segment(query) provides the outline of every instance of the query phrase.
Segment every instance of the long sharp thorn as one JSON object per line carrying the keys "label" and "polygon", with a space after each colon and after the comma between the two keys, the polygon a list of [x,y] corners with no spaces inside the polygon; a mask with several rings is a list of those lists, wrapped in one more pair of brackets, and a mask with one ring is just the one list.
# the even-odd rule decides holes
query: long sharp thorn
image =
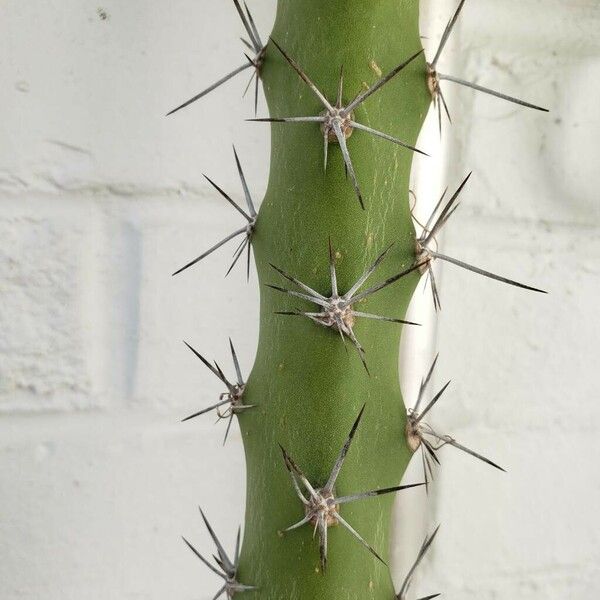
{"label": "long sharp thorn", "polygon": [[222,197],[224,197],[249,223],[253,219],[227,194],[213,181],[207,176],[203,174],[204,178],[220,193]]}
{"label": "long sharp thorn", "polygon": [[[300,314],[304,315],[305,316],[320,317],[324,313],[320,312],[301,312]],[[341,323],[343,324],[343,320]]]}
{"label": "long sharp thorn", "polygon": [[365,208],[361,192],[354,169],[347,146],[346,139],[344,133],[342,132],[340,124],[334,120],[333,125],[334,131],[340,147],[345,165],[347,169],[360,204],[361,208],[364,210]]}
{"label": "long sharp thorn", "polygon": [[430,266],[428,270],[429,271],[431,288],[435,311],[438,312],[441,310],[441,304],[438,290],[436,281],[432,267]]}
{"label": "long sharp thorn", "polygon": [[506,470],[500,466],[484,456],[459,443],[452,439],[447,439],[443,436],[442,439],[446,443],[476,458],[497,469],[501,471],[506,472]]}
{"label": "long sharp thorn", "polygon": [[448,187],[446,187],[435,206],[428,219],[423,229],[425,234],[429,232],[432,225],[434,219],[448,191]]}
{"label": "long sharp thorn", "polygon": [[345,300],[351,300],[355,292],[358,291],[370,276],[377,268],[381,263],[392,247],[393,243],[386,248],[384,250],[376,259],[363,273],[353,286],[344,295]]}
{"label": "long sharp thorn", "polygon": [[366,405],[365,403],[361,409],[339,454],[326,484],[323,489],[324,494],[332,492],[336,481],[355,434],[363,415]]}
{"label": "long sharp thorn", "polygon": [[328,300],[324,296],[320,294],[299,280],[293,277],[272,263],[269,263],[271,267],[286,279],[299,287],[308,293],[322,300]]}
{"label": "long sharp thorn", "polygon": [[429,490],[429,480],[427,470],[426,460],[425,453],[423,449],[421,449],[421,456],[423,472],[425,483],[426,494],[428,494]]}
{"label": "long sharp thorn", "polygon": [[422,53],[424,50],[420,50],[414,54],[383,77],[379,79],[376,83],[367,90],[356,97],[345,109],[346,114],[349,114],[369,97],[375,93]]}
{"label": "long sharp thorn", "polygon": [[166,116],[169,116],[188,106],[194,102],[200,99],[239,73],[253,65],[246,63],[244,64],[222,78],[195,96],[177,107],[168,112]]}
{"label": "long sharp thorn", "polygon": [[443,33],[437,50],[433,60],[430,64],[433,69],[435,69],[436,65],[447,42],[450,36],[463,7],[466,0],[461,0],[461,1],[457,9],[449,21]]}
{"label": "long sharp thorn", "polygon": [[245,235],[242,240],[238,245],[232,255],[235,259],[235,257],[246,244],[247,243],[248,235]]}
{"label": "long sharp thorn", "polygon": [[230,345],[230,349],[232,356],[237,377],[237,381],[240,386],[244,385],[243,377],[242,376],[238,358],[233,345],[231,338],[229,338]]}
{"label": "long sharp thorn", "polygon": [[357,531],[353,529],[351,525],[340,516],[339,513],[335,512],[335,518],[366,548],[382,563],[387,566],[387,564],[381,557],[360,535]]}
{"label": "long sharp thorn", "polygon": [[207,413],[221,406],[230,402],[231,400],[227,399],[219,402],[189,416],[181,420],[181,422],[185,422],[202,415]]}
{"label": "long sharp thorn", "polygon": [[434,472],[432,463],[430,458],[430,454],[434,462],[438,465],[440,465],[440,462],[432,448],[428,444],[424,444],[425,449],[427,450],[426,455],[426,462],[428,467],[430,479],[433,481],[434,477]]}
{"label": "long sharp thorn", "polygon": [[223,586],[222,586],[215,596],[213,596],[212,600],[218,600],[218,598],[222,596],[222,594],[226,592],[227,586],[225,585]]}
{"label": "long sharp thorn", "polygon": [[[299,485],[297,480],[293,472],[290,472],[293,485],[297,495],[301,501],[305,506],[309,506],[309,501],[302,492]],[[309,519],[310,521],[310,516]]]}
{"label": "long sharp thorn", "polygon": [[321,568],[323,573],[326,573],[327,563],[328,537],[328,527],[322,518],[318,520],[319,534],[319,547]]}
{"label": "long sharp thorn", "polygon": [[247,252],[246,267],[247,281],[249,281],[250,273],[251,253],[251,244],[249,239],[247,246]]}
{"label": "long sharp thorn", "polygon": [[283,530],[284,533],[290,532],[295,530],[303,526],[309,522],[310,522],[311,518],[313,518],[309,515],[306,515],[306,516],[296,523],[290,526]]}
{"label": "long sharp thorn", "polygon": [[[428,453],[429,457],[438,465],[441,464],[438,457],[437,458],[436,450],[431,443],[423,438],[421,438],[423,445]],[[433,479],[433,471],[430,464],[430,474]]]}
{"label": "long sharp thorn", "polygon": [[234,387],[227,379],[219,365],[215,360],[214,362],[215,366],[218,373],[219,373],[219,377],[227,387],[229,391],[233,392],[234,391]]}
{"label": "long sharp thorn", "polygon": [[213,553],[212,557],[216,564],[224,571],[226,571],[226,567],[222,560],[221,561],[220,557],[214,554]]}
{"label": "long sharp thorn", "polygon": [[256,75],[254,93],[254,102],[255,116],[256,118],[258,108],[259,86],[259,74],[258,69],[257,67]]}
{"label": "long sharp thorn", "polygon": [[418,412],[423,396],[424,392],[428,385],[430,381],[439,357],[439,353],[437,353],[427,373],[425,378],[421,382],[418,395],[417,400],[413,409],[415,413]]}
{"label": "long sharp thorn", "polygon": [[335,324],[338,331],[340,335],[341,340],[347,353],[348,353],[348,351],[344,334],[344,330],[345,328],[344,323],[342,319],[339,315],[335,315]]}
{"label": "long sharp thorn", "polygon": [[242,42],[250,51],[255,52],[255,48],[251,45],[252,44],[245,39],[246,38],[240,37],[240,39]]}
{"label": "long sharp thorn", "polygon": [[438,98],[437,106],[438,124],[440,139],[442,138],[442,109],[440,100]]}
{"label": "long sharp thorn", "polygon": [[437,393],[431,401],[427,405],[423,411],[416,419],[417,423],[421,421],[424,417],[433,407],[441,397],[451,383],[449,380]]}
{"label": "long sharp thorn", "polygon": [[360,360],[368,376],[371,377],[371,374],[366,361],[365,352],[355,336],[353,330],[350,330],[350,338],[357,351]]}
{"label": "long sharp thorn", "polygon": [[315,297],[292,290],[288,290],[284,288],[270,284],[265,284],[265,286],[277,291],[302,299],[306,301],[311,302],[320,306],[326,307],[328,306],[328,302],[319,298]]}
{"label": "long sharp thorn", "polygon": [[259,34],[258,28],[257,28],[251,13],[245,1],[244,5],[248,19],[248,21],[253,31],[255,37],[258,43],[257,52],[263,48],[263,44]]}
{"label": "long sharp thorn", "polygon": [[526,285],[518,282],[492,273],[451,257],[437,252],[430,252],[434,257],[447,262],[494,280],[514,286],[519,288],[541,293],[547,294],[547,292],[541,289]]}
{"label": "long sharp thorn", "polygon": [[450,113],[446,102],[443,93],[439,89],[438,94],[440,99],[449,122],[452,124],[452,121]]}
{"label": "long sharp thorn", "polygon": [[237,263],[247,245],[249,245],[249,238],[245,237],[241,244],[239,246],[234,255],[234,257],[225,275],[226,278],[231,272]]}
{"label": "long sharp thorn", "polygon": [[392,142],[405,148],[409,149],[422,155],[430,157],[430,155],[421,150],[402,141],[397,138],[354,121],[351,121],[350,123],[353,129],[361,130],[388,141]]}
{"label": "long sharp thorn", "polygon": [[[432,481],[434,480],[434,475],[433,470],[429,456],[429,455],[425,448],[425,444],[421,444],[421,452],[423,459],[423,463],[426,468],[426,471],[429,475],[429,480]],[[427,474],[426,477],[427,479]]]}
{"label": "long sharp thorn", "polygon": [[330,111],[334,109],[327,99],[293,59],[289,56],[277,42],[272,38],[270,38],[273,43],[283,56],[296,72],[299,76],[308,86],[321,102],[326,109]]}
{"label": "long sharp thorn", "polygon": [[235,591],[243,592],[248,591],[256,590],[258,588],[255,586],[251,586],[240,584],[239,583],[235,585]]}
{"label": "long sharp thorn", "polygon": [[234,555],[234,565],[236,571],[239,563],[240,546],[241,538],[241,527],[238,527],[238,529],[236,539],[236,543]]}
{"label": "long sharp thorn", "polygon": [[353,297],[353,302],[356,302],[371,295],[384,288],[394,283],[412,272],[418,270],[423,266],[429,261],[423,261],[413,265],[407,269],[396,275],[387,279],[384,281],[360,293]]}
{"label": "long sharp thorn", "polygon": [[244,13],[240,4],[238,0],[233,0],[237,11],[249,37],[250,38],[255,50],[259,47],[259,42],[256,38],[253,30],[249,23],[248,19]]}
{"label": "long sharp thorn", "polygon": [[298,483],[294,469],[294,468],[290,462],[290,458],[284,448],[280,444],[280,448],[283,454],[285,466],[289,473],[295,490],[298,497],[304,505],[308,505],[309,503],[308,499],[304,495],[301,490]]}
{"label": "long sharp thorn", "polygon": [[544,108],[521,100],[471,82],[452,76],[439,74],[440,79],[455,83],[507,101],[521,106],[543,112],[549,112],[549,109]]}
{"label": "long sharp thorn", "polygon": [[184,344],[195,354],[197,358],[199,358],[206,367],[224,383],[229,387],[230,385],[226,378],[222,375],[224,374],[214,367],[198,352],[189,344],[184,340]]}
{"label": "long sharp thorn", "polygon": [[[296,477],[292,471],[290,471],[290,473],[293,485],[295,490],[298,497],[305,506],[309,506],[309,502],[308,500],[302,492],[299,485],[297,480]],[[310,521],[310,515],[309,517],[308,521],[309,519]]]}
{"label": "long sharp thorn", "polygon": [[335,499],[335,504],[345,504],[364,499],[396,492],[416,487],[424,486],[426,484],[423,483],[403,485],[380,489],[341,497]]}
{"label": "long sharp thorn", "polygon": [[318,496],[314,488],[304,474],[284,448],[280,444],[280,448],[283,454],[286,466],[290,472],[298,476],[300,480],[307,489],[313,498],[317,498]]}
{"label": "long sharp thorn", "polygon": [[221,561],[227,569],[233,569],[234,565],[230,561],[223,547],[210,524],[203,511],[201,507],[198,507],[206,527],[218,551],[219,557]]}
{"label": "long sharp thorn", "polygon": [[[429,481],[434,481],[434,475],[430,459],[423,443],[421,446],[421,452],[425,474],[426,481],[429,474]],[[428,487],[426,486],[427,495],[428,493]]]}
{"label": "long sharp thorn", "polygon": [[325,121],[325,117],[319,116],[301,116],[297,117],[279,117],[257,118],[246,119],[246,121],[251,122],[263,122],[286,123],[321,123]]}
{"label": "long sharp thorn", "polygon": [[246,232],[246,226],[235,231],[213,246],[208,250],[173,273],[172,276],[177,275],[191,267],[196,264],[232,239]]}
{"label": "long sharp thorn", "polygon": [[229,417],[228,422],[224,436],[223,445],[224,447],[225,445],[227,440],[233,420],[234,415],[233,411]]}
{"label": "long sharp thorn", "polygon": [[198,552],[194,547],[186,538],[182,536],[183,540],[190,549],[209,569],[222,578],[226,580],[226,576],[217,569]]}
{"label": "long sharp thorn", "polygon": [[328,158],[328,150],[329,140],[327,131],[325,131],[323,136],[324,140],[324,147],[323,158],[324,162],[323,163],[324,172],[325,174],[327,170]]}
{"label": "long sharp thorn", "polygon": [[297,309],[293,310],[295,311],[274,311],[274,314],[278,315],[291,316],[306,316],[302,312]]}
{"label": "long sharp thorn", "polygon": [[332,291],[332,297],[338,297],[337,278],[335,263],[335,257],[331,241],[331,237],[329,237],[328,243],[329,257],[329,261],[330,275]]}
{"label": "long sharp thorn", "polygon": [[340,73],[338,87],[336,105],[338,108],[342,108],[343,96],[344,71],[343,64],[340,69]]}
{"label": "long sharp thorn", "polygon": [[451,214],[455,203],[472,175],[471,171],[461,183],[446,205],[444,207],[435,223],[422,242],[425,246],[433,238],[445,223]]}
{"label": "long sharp thorn", "polygon": [[353,310],[352,313],[354,316],[376,320],[408,325],[420,326],[421,324],[415,322],[389,317],[358,311]]}
{"label": "long sharp thorn", "polygon": [[[397,598],[400,600],[405,600],[415,571],[421,562],[435,538],[438,532],[440,526],[438,525],[431,536],[426,536],[424,541],[418,553],[415,561],[411,567],[405,578]],[[436,594],[427,598],[431,599],[440,595]]]}
{"label": "long sharp thorn", "polygon": [[[257,71],[255,69],[243,91],[242,98],[245,98],[250,87],[254,79],[257,75]],[[254,64],[251,59],[247,54],[245,54],[246,58],[254,65]]]}
{"label": "long sharp thorn", "polygon": [[444,214],[442,219],[440,219],[440,223],[439,227],[440,229],[444,227],[454,213],[459,207],[461,203],[457,203],[452,207],[453,208]]}
{"label": "long sharp thorn", "polygon": [[248,208],[251,217],[255,217],[257,215],[252,199],[247,183],[236,149],[234,145],[233,148],[234,156],[238,172],[242,185],[243,190]]}
{"label": "long sharp thorn", "polygon": [[237,256],[244,245],[245,247],[245,245],[247,241],[247,236],[244,236],[244,237],[240,243],[238,245],[232,255],[235,259],[236,254]]}

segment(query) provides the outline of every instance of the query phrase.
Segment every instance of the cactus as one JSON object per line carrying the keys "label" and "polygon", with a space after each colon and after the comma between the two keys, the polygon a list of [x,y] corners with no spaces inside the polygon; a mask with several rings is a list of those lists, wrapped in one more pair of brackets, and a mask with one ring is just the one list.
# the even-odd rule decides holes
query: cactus
{"label": "cactus", "polygon": [[[249,278],[252,249],[261,289],[260,337],[254,368],[244,382],[235,351],[230,341],[236,379],[232,382],[217,363],[212,364],[191,346],[187,345],[226,388],[218,403],[195,412],[186,421],[216,409],[219,417],[228,419],[225,439],[235,416],[240,423],[247,463],[247,500],[243,542],[231,561],[202,512],[206,527],[217,547],[216,567],[186,541],[195,554],[225,582],[216,594],[261,600],[338,598],[386,600],[405,599],[415,571],[438,531],[427,537],[399,591],[395,591],[388,566],[392,502],[396,493],[419,493],[407,488],[430,485],[440,448],[449,445],[501,470],[500,466],[445,434],[440,434],[423,420],[447,388],[448,383],[420,410],[436,360],[423,380],[415,405],[407,411],[400,391],[398,369],[401,327],[417,325],[405,320],[405,312],[420,277],[429,278],[436,309],[441,307],[432,264],[439,259],[493,279],[533,291],[543,291],[480,269],[439,252],[434,238],[455,211],[468,176],[442,209],[443,197],[417,236],[409,205],[409,176],[416,145],[417,137],[433,101],[442,128],[441,107],[450,115],[439,82],[451,81],[532,108],[544,109],[437,71],[437,63],[464,5],[463,0],[450,20],[433,59],[427,62],[419,37],[417,0],[327,0],[279,0],[275,25],[268,42],[263,41],[248,8],[233,0],[247,35],[244,64],[169,113],[187,107],[242,72],[252,69],[255,114],[261,81],[271,115],[248,120],[271,123],[272,148],[269,187],[257,214],[238,156],[233,150],[247,209],[207,177],[208,182],[244,218],[244,224],[173,274],[192,268],[231,240],[240,239],[229,273],[246,250],[246,271]],[[424,479],[400,485],[407,463],[420,448]]]}

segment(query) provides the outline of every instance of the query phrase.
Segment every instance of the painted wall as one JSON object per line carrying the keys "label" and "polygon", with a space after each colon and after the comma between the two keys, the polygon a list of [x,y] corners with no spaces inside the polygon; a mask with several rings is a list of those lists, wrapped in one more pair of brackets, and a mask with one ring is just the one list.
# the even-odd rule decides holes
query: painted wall
{"label": "painted wall", "polygon": [[[240,190],[230,145],[235,142],[256,199],[266,188],[269,145],[268,128],[242,121],[252,113],[251,98],[242,99],[244,77],[169,120],[164,113],[240,62],[239,23],[231,3],[59,0],[31,3],[7,0],[0,5],[0,358],[0,597],[10,600],[118,600],[211,597],[217,580],[182,546],[180,532],[208,552],[210,542],[195,508],[200,502],[223,539],[231,545],[243,514],[244,464],[240,436],[235,426],[227,447],[221,448],[223,428],[208,418],[181,425],[178,419],[213,401],[221,388],[182,344],[182,338],[229,367],[227,337],[233,337],[245,372],[250,369],[257,339],[258,292],[255,277],[248,284],[239,270],[224,279],[231,252],[219,252],[192,271],[171,279],[170,273],[237,225],[237,215],[208,188],[202,172],[239,196]],[[436,327],[427,295],[417,294],[414,309],[431,325],[415,340],[419,359],[406,358],[404,387],[409,401],[433,346],[441,351],[437,383],[454,380],[432,422],[507,466],[508,475],[497,473],[448,447],[442,451],[443,465],[433,492],[399,508],[396,572],[399,582],[424,530],[441,521],[443,527],[422,577],[421,594],[442,590],[447,598],[582,599],[599,592],[600,537],[591,514],[600,501],[596,460],[600,427],[595,371],[600,322],[596,309],[600,258],[597,145],[600,134],[600,5],[593,0],[469,1],[446,62],[454,73],[546,105],[553,111],[545,117],[463,89],[446,88],[455,125],[445,128],[442,149],[431,166],[419,161],[415,183],[419,215],[446,183],[455,187],[469,169],[475,173],[443,242],[446,253],[549,289],[549,297],[530,295],[446,266],[440,270],[443,313]],[[428,49],[431,53],[454,3],[423,6]],[[261,31],[269,31],[276,3],[263,0],[252,4]],[[424,136],[430,149],[439,148],[432,122]]]}

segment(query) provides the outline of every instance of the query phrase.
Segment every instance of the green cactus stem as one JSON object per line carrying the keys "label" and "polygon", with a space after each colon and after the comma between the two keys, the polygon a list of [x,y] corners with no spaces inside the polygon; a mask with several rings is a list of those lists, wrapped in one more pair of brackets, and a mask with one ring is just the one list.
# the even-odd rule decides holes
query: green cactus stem
{"label": "green cactus stem", "polygon": [[[329,142],[327,171],[323,171],[324,135],[319,123],[271,123],[272,144],[269,186],[257,218],[252,243],[261,289],[260,337],[256,360],[244,392],[244,403],[256,407],[238,415],[247,459],[247,506],[238,580],[257,588],[242,594],[250,600],[393,599],[395,595],[390,570],[339,524],[328,528],[328,569],[323,573],[318,544],[311,523],[283,535],[282,530],[303,518],[305,510],[295,491],[279,445],[283,446],[310,482],[324,487],[343,443],[363,404],[366,408],[335,485],[338,496],[399,485],[412,453],[405,439],[406,411],[399,387],[398,366],[402,324],[356,317],[352,329],[363,350],[368,374],[350,339],[344,344],[337,330],[305,317],[278,313],[319,312],[319,306],[273,289],[268,284],[303,293],[270,264],[327,298],[332,295],[328,246],[330,239],[340,295],[346,293],[382,252],[391,247],[362,289],[373,286],[414,266],[416,240],[409,207],[409,178],[414,151],[355,128],[346,141],[364,204],[364,211],[356,200],[357,193],[347,173],[339,143]],[[341,67],[344,75],[343,104],[347,104],[421,49],[418,26],[418,0],[327,0],[280,0],[272,38],[332,103],[336,102]],[[414,146],[431,101],[426,82],[427,65],[422,53],[352,112],[354,120]],[[272,42],[260,70],[271,117],[321,115],[324,106]],[[340,506],[340,515],[388,562],[391,512],[394,493]],[[420,275],[414,271],[351,306],[353,310],[402,320]],[[422,493],[408,489],[400,494]]]}

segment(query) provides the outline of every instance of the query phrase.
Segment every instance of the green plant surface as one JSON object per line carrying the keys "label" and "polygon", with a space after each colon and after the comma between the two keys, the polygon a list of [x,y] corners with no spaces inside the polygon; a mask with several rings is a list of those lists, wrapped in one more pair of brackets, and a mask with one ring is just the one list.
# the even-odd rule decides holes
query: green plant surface
{"label": "green plant surface", "polygon": [[[388,245],[394,246],[367,284],[374,284],[411,266],[415,259],[415,234],[410,214],[408,189],[413,152],[361,131],[354,131],[347,142],[366,205],[363,211],[345,171],[339,145],[330,143],[328,170],[323,170],[323,139],[318,124],[271,124],[272,147],[269,186],[259,213],[253,244],[261,291],[260,337],[256,359],[244,395],[244,403],[257,406],[238,415],[247,459],[247,512],[237,581],[257,586],[258,590],[242,594],[250,600],[394,599],[390,570],[340,526],[330,527],[327,572],[321,573],[317,540],[310,524],[284,535],[279,532],[302,518],[304,509],[293,488],[278,444],[283,445],[312,483],[323,485],[361,407],[366,404],[365,412],[335,488],[339,496],[399,484],[411,454],[405,440],[406,410],[400,393],[398,370],[401,325],[358,318],[354,331],[365,350],[370,377],[351,343],[343,344],[338,333],[302,317],[280,315],[275,312],[316,307],[264,286],[268,283],[289,286],[268,263],[273,263],[325,295],[331,292],[328,263],[328,238],[335,250],[339,290],[343,294]],[[273,37],[334,103],[341,65],[344,69],[346,102],[420,49],[417,0],[279,0]],[[431,101],[425,82],[426,63],[422,54],[354,112],[356,120],[414,145]],[[271,117],[315,115],[322,111],[320,103],[271,42],[261,73]],[[387,495],[342,506],[339,513],[388,561],[391,511],[395,495]],[[402,319],[420,275],[414,272],[360,303],[356,309]],[[407,489],[399,495],[422,492]]]}

